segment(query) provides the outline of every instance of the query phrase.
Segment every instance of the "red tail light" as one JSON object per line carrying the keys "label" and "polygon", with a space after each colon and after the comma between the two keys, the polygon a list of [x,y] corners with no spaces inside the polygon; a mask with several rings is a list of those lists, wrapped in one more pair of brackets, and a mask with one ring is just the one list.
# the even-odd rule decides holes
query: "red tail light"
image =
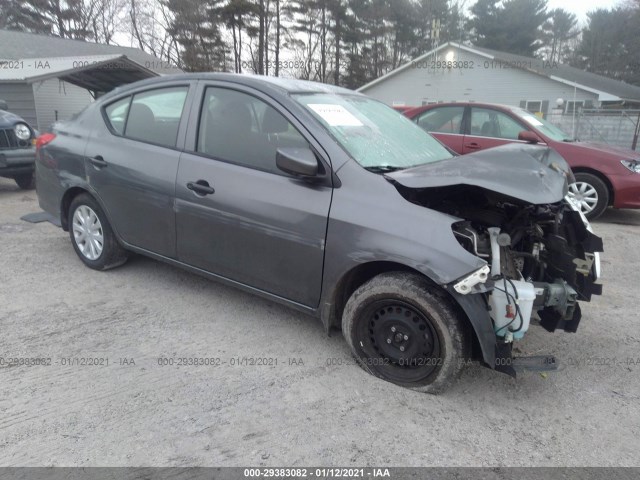
{"label": "red tail light", "polygon": [[39,136],[38,136],[35,143],[36,149],[37,150],[46,145],[56,138],[56,135],[52,133],[45,133]]}

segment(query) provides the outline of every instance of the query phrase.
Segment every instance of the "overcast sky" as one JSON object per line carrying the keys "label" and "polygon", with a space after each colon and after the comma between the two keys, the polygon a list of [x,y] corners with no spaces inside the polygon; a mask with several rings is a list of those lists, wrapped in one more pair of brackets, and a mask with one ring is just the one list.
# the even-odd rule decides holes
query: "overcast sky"
{"label": "overcast sky", "polygon": [[580,23],[586,23],[587,18],[586,14],[589,12],[598,8],[603,8],[610,9],[624,2],[620,0],[549,0],[548,3],[549,9],[562,8],[576,14]]}

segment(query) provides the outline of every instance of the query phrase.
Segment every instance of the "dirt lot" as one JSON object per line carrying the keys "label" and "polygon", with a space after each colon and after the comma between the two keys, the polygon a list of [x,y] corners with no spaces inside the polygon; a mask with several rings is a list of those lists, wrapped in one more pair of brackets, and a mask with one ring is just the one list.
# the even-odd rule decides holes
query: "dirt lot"
{"label": "dirt lot", "polygon": [[[549,334],[534,326],[519,348],[526,354],[549,353],[557,355],[562,369],[546,377],[526,372],[516,380],[477,366],[469,367],[455,387],[438,397],[415,393],[375,379],[353,365],[327,365],[327,358],[350,363],[347,347],[339,335],[326,337],[319,323],[296,312],[149,259],[137,257],[123,267],[102,274],[88,269],[77,259],[66,233],[48,223],[29,224],[18,217],[38,210],[35,193],[19,191],[10,180],[0,179],[0,357],[51,357],[52,365],[0,367],[0,466],[258,466],[366,466],[507,466],[637,466],[640,441],[640,337],[637,312],[640,212],[610,211],[594,227],[605,240],[604,272],[605,296],[583,306],[584,316],[578,334]],[[256,357],[277,359],[277,366],[230,366],[231,358]],[[221,359],[226,365],[175,366],[178,357]],[[102,358],[102,366],[76,366],[77,358]],[[159,366],[158,357],[176,358],[173,366]]]}

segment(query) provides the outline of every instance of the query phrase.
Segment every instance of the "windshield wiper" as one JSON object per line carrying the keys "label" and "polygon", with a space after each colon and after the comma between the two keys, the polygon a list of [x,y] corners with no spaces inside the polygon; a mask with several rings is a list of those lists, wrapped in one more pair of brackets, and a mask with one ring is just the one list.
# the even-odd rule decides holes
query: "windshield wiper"
{"label": "windshield wiper", "polygon": [[374,173],[388,173],[404,169],[404,167],[400,167],[387,165],[379,165],[375,166],[363,167],[367,170]]}

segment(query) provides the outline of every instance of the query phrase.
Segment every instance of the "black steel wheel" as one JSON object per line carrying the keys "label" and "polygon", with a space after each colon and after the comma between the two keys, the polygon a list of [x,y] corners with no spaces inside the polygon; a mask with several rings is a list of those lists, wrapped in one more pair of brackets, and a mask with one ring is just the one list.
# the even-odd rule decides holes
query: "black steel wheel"
{"label": "black steel wheel", "polygon": [[391,366],[388,370],[388,376],[391,381],[403,383],[423,381],[433,374],[441,364],[440,338],[430,318],[414,306],[399,300],[390,300],[373,301],[362,314],[370,320],[359,322],[358,335],[363,344],[362,349],[384,360],[384,364]]}
{"label": "black steel wheel", "polygon": [[357,289],[346,304],[342,319],[343,333],[358,363],[368,372],[383,379],[402,386],[430,393],[436,393],[443,390],[457,377],[469,355],[469,334],[465,324],[445,296],[428,285],[424,278],[416,274],[401,272],[394,272],[378,275]]}

